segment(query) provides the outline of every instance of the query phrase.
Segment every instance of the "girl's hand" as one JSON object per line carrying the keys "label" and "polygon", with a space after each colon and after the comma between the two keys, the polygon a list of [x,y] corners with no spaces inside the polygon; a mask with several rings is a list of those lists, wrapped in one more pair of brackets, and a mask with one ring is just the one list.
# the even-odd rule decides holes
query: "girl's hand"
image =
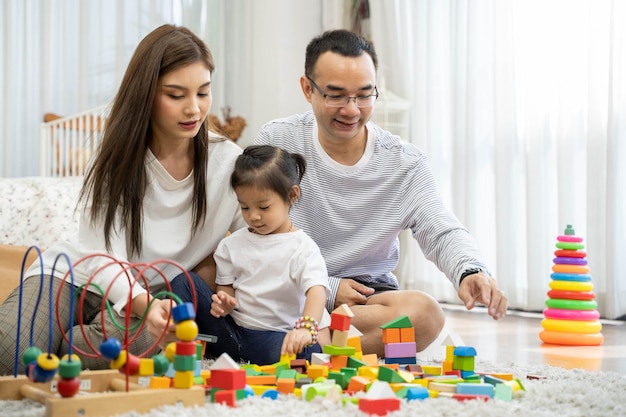
{"label": "girl's hand", "polygon": [[212,295],[211,315],[217,318],[225,316],[229,314],[233,310],[236,305],[236,299],[232,296],[224,291],[218,291],[217,293]]}
{"label": "girl's hand", "polygon": [[281,351],[281,355],[288,354],[298,354],[307,346],[312,343],[312,339],[311,330],[304,328],[300,328],[298,329],[294,329],[287,333],[283,341]]}

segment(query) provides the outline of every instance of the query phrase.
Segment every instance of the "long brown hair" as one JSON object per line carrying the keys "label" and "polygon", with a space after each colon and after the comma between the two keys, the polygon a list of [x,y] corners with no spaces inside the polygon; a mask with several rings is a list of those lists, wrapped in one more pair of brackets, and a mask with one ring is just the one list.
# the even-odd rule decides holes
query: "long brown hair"
{"label": "long brown hair", "polygon": [[[130,253],[140,255],[142,251],[143,201],[146,188],[145,154],[152,134],[150,124],[153,104],[159,78],[173,70],[201,61],[213,74],[214,66],[212,54],[204,42],[187,28],[166,24],[155,29],[140,42],[131,59],[111,108],[96,157],[86,174],[79,198],[91,201],[90,219],[93,225],[102,220],[107,251],[111,249],[111,234],[118,227],[126,230],[126,239]],[[193,141],[194,151],[194,187],[192,234],[204,223],[206,212],[206,182],[210,125],[207,117]],[[120,218],[116,221],[118,210]]]}

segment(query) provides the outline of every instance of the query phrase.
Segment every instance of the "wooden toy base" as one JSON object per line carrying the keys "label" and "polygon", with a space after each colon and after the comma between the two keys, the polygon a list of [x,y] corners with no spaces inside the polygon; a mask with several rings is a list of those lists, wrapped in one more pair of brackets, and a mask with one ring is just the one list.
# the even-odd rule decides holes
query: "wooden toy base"
{"label": "wooden toy base", "polygon": [[138,384],[138,377],[129,377],[128,384],[125,376],[116,370],[105,370],[101,371],[85,371],[80,374],[81,390],[76,396],[69,398],[62,398],[55,391],[57,378],[50,383],[31,383],[26,376],[11,377],[0,377],[0,400],[17,400],[29,398],[45,405],[46,409],[45,417],[68,417],[72,416],[89,417],[104,417],[134,411],[140,413],[145,413],[160,406],[181,404],[186,407],[197,405],[201,406],[205,404],[205,389],[199,386],[195,386],[189,389],[149,389]]}

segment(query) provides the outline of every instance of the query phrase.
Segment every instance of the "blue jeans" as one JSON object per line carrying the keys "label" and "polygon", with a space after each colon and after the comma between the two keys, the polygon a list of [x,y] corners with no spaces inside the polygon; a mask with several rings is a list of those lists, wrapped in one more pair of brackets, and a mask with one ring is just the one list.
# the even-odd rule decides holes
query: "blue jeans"
{"label": "blue jeans", "polygon": [[[251,363],[261,365],[273,364],[279,361],[282,343],[286,333],[277,331],[247,329],[236,324],[230,315],[224,317],[216,318],[210,314],[213,292],[199,275],[189,271],[197,297],[196,318],[200,333],[217,336],[217,343],[206,343],[205,358],[216,358],[223,353],[227,353],[235,361]],[[184,302],[193,302],[192,288],[189,281],[185,275],[181,273],[171,282],[172,292],[178,296]],[[317,344],[305,349],[297,355],[297,359],[306,359],[310,361],[312,353],[321,353],[321,347]]]}

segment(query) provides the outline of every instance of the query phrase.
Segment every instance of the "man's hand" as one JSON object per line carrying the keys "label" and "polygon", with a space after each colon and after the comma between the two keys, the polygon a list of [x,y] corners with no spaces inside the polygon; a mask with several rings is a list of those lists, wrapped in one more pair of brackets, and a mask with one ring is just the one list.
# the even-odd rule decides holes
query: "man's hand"
{"label": "man's hand", "polygon": [[484,272],[480,272],[475,274],[469,275],[462,280],[458,293],[459,298],[463,301],[467,309],[470,310],[475,306],[476,302],[483,304],[488,307],[488,314],[497,320],[505,316],[507,308],[507,299],[503,291],[500,291],[495,280]]}
{"label": "man's hand", "polygon": [[365,304],[367,301],[367,296],[374,294],[374,289],[350,279],[345,278],[340,281],[335,300],[335,308],[345,303],[349,306],[360,304]]}

